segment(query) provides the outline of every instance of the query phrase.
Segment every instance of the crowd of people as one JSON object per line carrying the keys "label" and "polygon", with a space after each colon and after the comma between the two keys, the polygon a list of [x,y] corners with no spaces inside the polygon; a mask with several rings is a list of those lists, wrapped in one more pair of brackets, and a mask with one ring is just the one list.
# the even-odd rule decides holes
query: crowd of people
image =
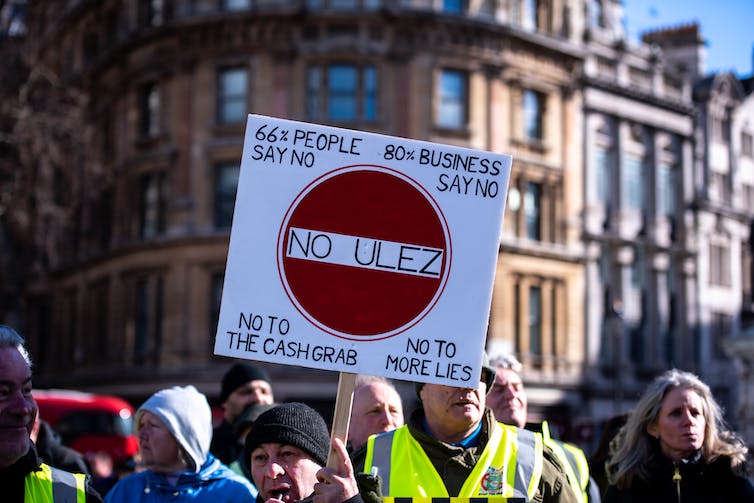
{"label": "crowd of people", "polygon": [[727,427],[710,389],[694,374],[674,369],[657,377],[630,412],[622,416],[617,428],[601,441],[598,455],[590,459],[578,446],[554,438],[547,422],[529,422],[521,364],[511,355],[484,355],[477,386],[463,388],[431,383],[415,383],[418,406],[404,421],[402,400],[394,385],[383,377],[357,376],[347,438],[332,437],[324,417],[306,403],[275,403],[271,379],[264,370],[248,363],[234,363],[222,378],[220,400],[224,416],[214,431],[208,398],[191,385],[160,389],[139,406],[135,415],[135,431],[139,442],[138,465],[117,476],[99,465],[107,462],[90,453],[85,456],[62,445],[55,431],[40,417],[32,393],[32,361],[21,336],[13,328],[0,325],[0,482],[3,488],[2,502],[146,502],[381,503],[384,498],[501,498],[513,501],[580,503],[733,501],[754,503],[754,489],[747,469],[748,451],[743,441]]}

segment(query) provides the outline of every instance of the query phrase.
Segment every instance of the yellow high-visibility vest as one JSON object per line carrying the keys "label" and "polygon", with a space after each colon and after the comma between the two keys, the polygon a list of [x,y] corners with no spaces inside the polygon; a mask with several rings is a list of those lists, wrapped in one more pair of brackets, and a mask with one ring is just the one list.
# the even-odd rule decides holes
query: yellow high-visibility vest
{"label": "yellow high-visibility vest", "polygon": [[25,478],[24,503],[86,503],[85,481],[87,476],[79,473],[75,474],[52,467],[42,463],[39,470],[30,472]]}
{"label": "yellow high-visibility vest", "polygon": [[[525,502],[531,500],[537,490],[542,473],[543,459],[543,449],[542,436],[526,430],[496,422],[487,443],[478,461],[456,497],[481,497],[492,496],[508,498],[518,498]],[[398,497],[449,497],[447,489],[422,447],[410,434],[406,425],[398,429],[374,436],[368,440],[364,471],[381,476],[383,496]]]}
{"label": "yellow high-visibility vest", "polygon": [[580,503],[588,503],[587,486],[589,482],[589,468],[587,459],[583,451],[576,446],[554,439],[550,436],[549,427],[545,420],[542,424],[542,433],[544,444],[550,448],[556,456],[562,465],[567,476],[569,485]]}

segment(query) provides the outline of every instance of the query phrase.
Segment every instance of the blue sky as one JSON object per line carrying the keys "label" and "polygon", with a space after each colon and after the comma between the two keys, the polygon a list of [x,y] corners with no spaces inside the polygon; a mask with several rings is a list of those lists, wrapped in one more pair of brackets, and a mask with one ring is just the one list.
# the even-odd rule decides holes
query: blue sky
{"label": "blue sky", "polygon": [[752,74],[752,52],[754,44],[754,0],[623,0],[629,38],[636,43],[641,33],[649,29],[677,26],[695,21],[699,22],[702,36],[707,42],[706,71],[732,70],[740,76],[748,76]]}

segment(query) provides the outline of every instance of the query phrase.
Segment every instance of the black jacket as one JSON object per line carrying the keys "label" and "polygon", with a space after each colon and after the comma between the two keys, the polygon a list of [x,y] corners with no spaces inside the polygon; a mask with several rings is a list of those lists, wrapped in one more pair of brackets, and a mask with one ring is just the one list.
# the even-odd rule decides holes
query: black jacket
{"label": "black jacket", "polygon": [[[33,471],[37,470],[42,462],[38,456],[35,447],[30,440],[30,448],[26,455],[21,458],[12,465],[6,468],[0,470],[0,488],[2,488],[2,495],[0,498],[4,503],[24,503],[24,487],[25,477]],[[102,503],[102,498],[90,485],[87,476],[86,493],[86,503]]]}
{"label": "black jacket", "polygon": [[42,420],[40,426],[35,444],[38,455],[44,463],[50,466],[74,473],[82,473],[90,475],[90,470],[85,460],[81,454],[73,449],[63,445],[59,434],[46,422]]}
{"label": "black jacket", "polygon": [[224,419],[218,427],[214,429],[210,446],[210,452],[224,464],[229,465],[238,458],[244,448],[238,441],[233,431],[232,425]]}
{"label": "black jacket", "polygon": [[646,481],[635,476],[629,489],[620,490],[611,484],[608,488],[602,503],[628,503],[632,502],[651,503],[659,502],[666,503],[693,503],[732,502],[741,503],[754,502],[754,487],[745,477],[734,474],[730,466],[730,458],[722,457],[709,464],[699,457],[692,461],[677,463],[680,479],[679,483],[673,480],[676,466],[664,456],[658,456],[656,462],[652,464],[650,479]]}

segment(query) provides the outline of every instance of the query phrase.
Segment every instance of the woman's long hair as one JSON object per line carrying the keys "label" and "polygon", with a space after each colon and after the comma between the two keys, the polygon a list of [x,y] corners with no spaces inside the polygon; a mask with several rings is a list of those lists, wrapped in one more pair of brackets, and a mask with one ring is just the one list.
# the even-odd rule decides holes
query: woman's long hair
{"label": "woman's long hair", "polygon": [[644,393],[619,434],[614,440],[614,453],[607,463],[606,467],[610,483],[620,488],[630,487],[633,477],[637,476],[645,480],[649,479],[653,459],[661,453],[656,439],[649,435],[646,428],[657,421],[663,400],[669,391],[676,388],[690,389],[697,393],[702,401],[702,412],[706,422],[706,426],[701,452],[703,459],[709,464],[720,456],[730,457],[731,467],[735,472],[743,474],[748,450],[744,443],[734,432],[730,431],[724,421],[721,409],[715,400],[708,386],[694,374],[676,369],[672,369],[657,377]]}

